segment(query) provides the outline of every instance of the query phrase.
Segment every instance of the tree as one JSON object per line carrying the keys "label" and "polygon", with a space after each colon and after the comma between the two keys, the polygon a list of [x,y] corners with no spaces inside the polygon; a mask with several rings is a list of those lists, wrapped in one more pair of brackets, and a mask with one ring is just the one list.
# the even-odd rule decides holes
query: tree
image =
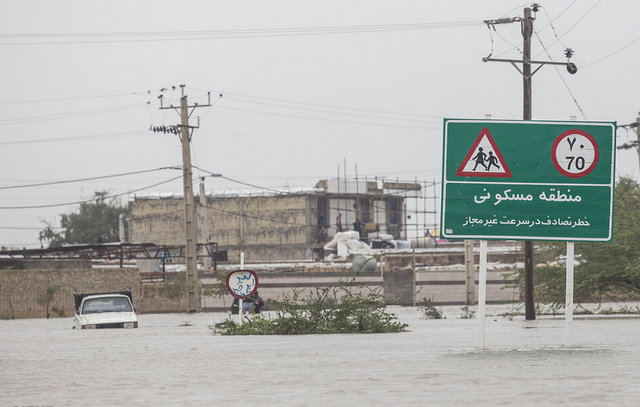
{"label": "tree", "polygon": [[[640,296],[640,204],[640,185],[632,179],[623,177],[618,180],[615,191],[614,224],[613,238],[611,242],[579,242],[574,246],[577,260],[574,278],[574,299],[576,303],[592,301],[599,302],[610,297],[621,296]],[[566,251],[566,243],[555,242],[541,245],[542,256],[551,261],[551,267],[538,267],[535,276],[536,293],[539,301],[549,303],[558,308],[564,306],[565,298],[565,266],[557,261]],[[516,285],[523,289],[522,272],[516,278]]]}
{"label": "tree", "polygon": [[79,213],[60,214],[61,218],[60,224],[63,231],[57,232],[53,228],[49,223],[39,234],[40,242],[49,241],[49,247],[59,247],[65,244],[92,244],[119,241],[119,215],[126,213],[126,207],[121,206],[118,201],[113,199],[107,202],[107,191],[96,191],[94,194],[94,202],[87,202],[80,204]]}
{"label": "tree", "polygon": [[614,233],[612,242],[603,244],[591,243],[578,243],[576,248],[581,257],[580,272],[584,274],[584,279],[581,283],[589,287],[592,295],[598,298],[611,294],[640,294],[640,204],[640,185],[635,181],[629,178],[620,178],[616,185],[614,217]]}
{"label": "tree", "polygon": [[58,286],[50,286],[42,293],[38,296],[37,301],[38,304],[44,306],[46,318],[50,318],[50,310],[49,310],[51,302],[53,302],[55,295],[58,290]]}

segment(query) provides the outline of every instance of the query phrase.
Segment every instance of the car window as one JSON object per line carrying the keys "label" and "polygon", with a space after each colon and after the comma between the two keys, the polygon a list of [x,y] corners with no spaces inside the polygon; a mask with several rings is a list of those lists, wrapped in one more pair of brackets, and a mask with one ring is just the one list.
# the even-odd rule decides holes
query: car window
{"label": "car window", "polygon": [[127,298],[117,297],[110,297],[108,298],[100,298],[85,300],[84,305],[82,311],[83,314],[100,313],[105,312],[132,312],[132,308],[130,303]]}

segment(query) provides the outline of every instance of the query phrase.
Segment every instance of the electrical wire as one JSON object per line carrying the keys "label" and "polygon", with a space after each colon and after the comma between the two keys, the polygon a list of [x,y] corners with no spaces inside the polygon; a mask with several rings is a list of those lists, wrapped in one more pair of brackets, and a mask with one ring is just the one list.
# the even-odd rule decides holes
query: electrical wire
{"label": "electrical wire", "polygon": [[[428,30],[435,29],[465,27],[483,24],[477,21],[460,21],[455,22],[418,23],[408,24],[364,25],[312,27],[301,27],[258,29],[248,29],[197,31],[149,32],[76,33],[4,34],[0,35],[0,46],[24,45],[92,44],[107,43],[159,42],[166,41],[217,40],[226,39],[280,37],[347,34],[398,31]],[[20,40],[34,38],[61,38],[63,41],[20,41]],[[5,41],[14,39],[18,41],[10,42]],[[81,40],[88,37],[88,40]]]}
{"label": "electrical wire", "polygon": [[274,192],[280,194],[287,193],[286,191],[282,191],[270,188],[264,187],[259,186],[241,181],[232,179],[228,177],[222,176],[221,177],[221,178],[231,182],[263,190]]}
{"label": "electrical wire", "polygon": [[91,135],[87,135],[64,137],[60,137],[39,139],[12,141],[0,142],[0,145],[9,145],[34,144],[67,141],[86,141],[100,139],[122,138],[135,137],[148,137],[155,136],[155,134],[151,133],[147,130],[143,131],[116,132],[108,133],[104,133]]}
{"label": "electrical wire", "polygon": [[136,171],[116,174],[84,178],[68,180],[56,181],[40,183],[19,185],[11,186],[0,186],[0,190],[14,189],[35,187],[52,185],[56,185],[68,183],[82,182],[87,181],[93,180],[113,178],[140,174],[160,171],[169,169],[174,170],[180,170],[183,168],[180,166],[171,166],[169,167],[162,167],[154,169]]}
{"label": "electrical wire", "polygon": [[[558,69],[556,65],[553,65],[553,67],[557,73],[571,97],[581,114],[584,119],[587,120],[587,118],[582,108],[578,102],[575,96],[571,90],[563,76]],[[548,51],[546,46],[545,46],[537,32],[534,29],[534,33],[550,60],[552,59]]]}
{"label": "electrical wire", "polygon": [[640,41],[640,37],[638,37],[627,44],[621,48],[613,52],[593,61],[586,64],[580,66],[580,69],[583,69],[587,67],[591,66],[617,54],[629,47]]}
{"label": "electrical wire", "polygon": [[[0,206],[0,210],[32,209],[37,209],[46,208],[67,206],[86,203],[95,202],[95,198],[87,200],[72,202],[57,204],[46,204],[42,205],[22,206]],[[118,194],[110,195],[105,196],[104,199],[110,199],[138,192],[156,187],[173,181],[179,179],[183,177],[182,175],[151,185],[137,189]]]}
{"label": "electrical wire", "polygon": [[263,111],[259,110],[241,108],[225,106],[218,106],[219,109],[231,110],[266,115],[303,119],[338,123],[362,125],[378,127],[397,128],[417,129],[424,130],[440,130],[440,127],[409,126],[405,125],[397,125],[378,123],[363,122],[357,121],[333,119],[299,115],[280,113]]}
{"label": "electrical wire", "polygon": [[[378,120],[399,121],[403,121],[419,123],[430,123],[426,121],[412,118],[400,118],[376,116],[367,114],[353,113],[348,113],[324,109],[324,110],[316,108],[293,106],[281,103],[268,102],[253,100],[241,97],[235,97],[225,97],[224,100],[232,100],[244,103],[256,104],[266,106],[306,111],[312,112],[329,114],[345,116],[349,116],[367,118]],[[441,116],[437,118],[441,120]]]}
{"label": "electrical wire", "polygon": [[[557,18],[551,19],[551,18],[545,7],[541,7],[548,21],[548,25],[550,26],[555,37],[560,44],[565,48],[569,48],[563,43],[562,42],[553,23],[562,13],[555,17]],[[572,4],[576,2],[578,0],[574,0]],[[543,29],[547,27],[545,26],[544,25]],[[538,31],[541,32],[542,30]]]}
{"label": "electrical wire", "polygon": [[229,95],[243,98],[279,102],[287,104],[300,105],[325,108],[337,110],[342,110],[363,112],[387,115],[394,115],[418,118],[431,118],[442,119],[441,115],[418,114],[394,111],[350,107],[341,105],[335,105],[315,103],[290,100],[286,99],[262,97],[230,92],[222,92],[223,97]]}
{"label": "electrical wire", "polygon": [[143,92],[117,93],[112,94],[92,95],[55,98],[38,99],[22,100],[4,101],[0,101],[0,105],[7,104],[45,103],[52,102],[76,101],[81,100],[99,99],[120,97],[138,95],[143,93],[146,94],[150,94],[152,91],[147,91]]}
{"label": "electrical wire", "polygon": [[[42,227],[20,227],[4,226],[0,226],[0,229],[5,230],[38,230],[38,231],[42,230]],[[57,227],[55,228],[51,228],[54,229],[63,229],[58,227]]]}
{"label": "electrical wire", "polygon": [[[550,24],[561,16],[578,1],[576,0],[575,0],[566,7],[552,20],[544,26],[539,30],[537,31],[541,32],[545,30]],[[507,41],[505,41],[509,44],[513,46],[512,47],[503,52],[502,52],[495,57],[499,57],[504,55],[517,48],[520,53],[522,54],[522,53],[519,48],[523,46],[525,42],[521,42],[517,45],[514,45]],[[515,8],[514,10],[511,11],[515,11]]]}
{"label": "electrical wire", "polygon": [[[559,37],[556,33],[556,40],[549,45],[549,47],[553,46],[555,43],[560,42],[560,39],[565,36],[571,31],[590,14],[602,1],[603,0],[599,0],[580,18],[568,29],[561,35]],[[538,54],[539,56],[542,52]]]}
{"label": "electrical wire", "polygon": [[146,108],[146,104],[142,105],[138,104],[124,106],[80,111],[65,113],[18,118],[14,119],[8,119],[0,120],[0,126],[5,126],[52,120],[65,119],[100,114],[111,113],[142,108]]}
{"label": "electrical wire", "polygon": [[194,165],[192,167],[210,175],[210,176],[215,177],[221,178],[231,182],[250,187],[277,193],[280,194],[286,193],[286,191],[283,191],[265,187],[263,187],[245,182],[229,178],[224,176],[220,174],[216,174],[210,171],[201,168]]}
{"label": "electrical wire", "polygon": [[[337,105],[333,105],[298,101],[278,98],[272,98],[248,95],[239,93],[225,92],[214,92],[210,90],[198,88],[189,88],[201,91],[205,91],[209,93],[218,93],[220,96],[216,101],[230,100],[242,103],[248,103],[274,107],[279,108],[290,109],[345,116],[350,116],[368,118],[378,120],[414,122],[419,123],[430,124],[429,120],[436,119],[440,122],[442,115],[437,115],[419,114],[402,112],[360,108]],[[440,130],[440,127],[428,127],[397,125],[386,123],[380,123],[342,120],[323,117],[308,116],[251,109],[229,106],[218,106],[219,108],[268,115],[280,116],[323,121],[373,126],[427,129]],[[342,111],[353,112],[373,113],[377,116],[367,114],[355,113],[347,113]],[[382,117],[385,116],[405,116],[403,117]],[[299,106],[311,106],[309,108]]]}
{"label": "electrical wire", "polygon": [[259,28],[243,29],[196,30],[167,31],[125,32],[91,32],[69,33],[8,33],[0,34],[0,38],[34,38],[47,37],[66,38],[89,37],[120,37],[175,36],[216,35],[227,35],[265,33],[336,31],[352,30],[375,29],[385,30],[399,28],[437,28],[464,25],[471,23],[478,23],[475,21],[459,21],[457,22],[433,22],[390,24],[368,25],[317,26],[305,27]]}

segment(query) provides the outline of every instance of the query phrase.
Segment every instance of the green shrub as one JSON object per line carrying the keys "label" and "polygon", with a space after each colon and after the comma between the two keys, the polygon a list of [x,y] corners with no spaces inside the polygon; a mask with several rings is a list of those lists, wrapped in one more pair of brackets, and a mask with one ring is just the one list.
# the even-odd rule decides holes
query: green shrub
{"label": "green shrub", "polygon": [[271,302],[275,315],[269,316],[259,315],[249,319],[247,323],[242,323],[230,318],[210,326],[213,334],[228,335],[289,335],[312,334],[357,333],[392,333],[405,331],[407,325],[398,321],[396,316],[385,311],[386,304],[378,290],[372,290],[365,294],[353,290],[348,283],[342,283],[337,286],[325,288],[318,288],[309,294],[309,298],[301,298],[299,291],[294,291],[293,296],[285,296],[279,300]]}
{"label": "green shrub", "polygon": [[461,308],[462,312],[460,318],[463,319],[471,319],[475,318],[475,312],[476,311],[472,310],[468,305]]}
{"label": "green shrub", "polygon": [[420,312],[421,310],[422,315],[422,319],[443,319],[443,315],[441,310],[433,304],[432,300],[425,297],[418,303],[418,308]]}

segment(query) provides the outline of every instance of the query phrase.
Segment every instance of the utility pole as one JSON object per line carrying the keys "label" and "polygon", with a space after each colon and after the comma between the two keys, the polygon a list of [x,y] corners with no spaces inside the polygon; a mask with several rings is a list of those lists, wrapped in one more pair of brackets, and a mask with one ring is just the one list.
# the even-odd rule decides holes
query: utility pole
{"label": "utility pole", "polygon": [[[181,85],[182,91],[182,96],[180,102],[180,110],[181,124],[177,126],[170,126],[152,127],[151,130],[177,134],[180,139],[182,148],[184,205],[186,241],[185,248],[186,279],[185,283],[186,289],[186,312],[201,312],[201,289],[197,269],[197,232],[195,218],[195,210],[192,180],[192,171],[190,147],[191,136],[194,129],[200,126],[190,126],[189,121],[189,117],[197,107],[206,107],[211,106],[209,97],[209,101],[207,105],[202,105],[196,104],[192,106],[188,105],[187,97],[184,93],[184,85]],[[162,105],[162,97],[160,97],[161,103],[160,109],[172,109],[177,110],[172,104],[169,108]]]}
{"label": "utility pole", "polygon": [[617,146],[617,150],[625,150],[635,148],[638,155],[640,165],[640,116],[637,116],[636,122],[624,125],[618,125],[618,128],[622,128],[629,129],[635,127],[636,131],[637,139],[633,141],[627,142],[621,145]]}
{"label": "utility pole", "polygon": [[473,240],[466,239],[464,240],[465,260],[465,289],[466,293],[465,298],[465,303],[468,307],[472,305],[476,302],[475,299],[475,277],[474,253]]}
{"label": "utility pole", "polygon": [[181,136],[183,168],[183,184],[184,198],[186,241],[185,253],[186,273],[187,312],[197,312],[201,311],[200,300],[200,286],[197,271],[197,235],[195,219],[195,211],[192,181],[192,172],[190,148],[191,130],[189,127],[189,116],[187,96],[182,96],[181,101]]}
{"label": "utility pole", "polygon": [[[574,64],[569,62],[535,61],[531,61],[531,38],[533,31],[533,22],[536,17],[532,17],[531,8],[528,7],[524,9],[524,17],[506,18],[495,20],[486,20],[485,23],[491,28],[495,29],[495,25],[516,22],[520,22],[522,26],[523,42],[523,60],[506,59],[502,59],[487,57],[483,58],[483,62],[509,62],[520,72],[523,78],[523,120],[532,120],[532,86],[531,77],[544,65],[565,65],[569,73],[574,74],[578,71]],[[535,320],[534,281],[534,276],[533,241],[524,241],[524,269],[525,274],[524,278],[525,286],[525,320]],[[573,54],[572,50],[568,49],[564,52],[568,59]],[[539,5],[533,4],[533,11],[537,13]],[[531,68],[532,64],[540,65],[532,72]],[[517,62],[522,64],[522,70],[517,66]]]}
{"label": "utility pole", "polygon": [[[533,29],[533,21],[530,8],[524,8],[524,18],[522,22],[523,46],[523,120],[532,120],[532,98],[531,65],[531,37]],[[533,257],[534,251],[532,241],[524,241],[524,262],[525,320],[535,320],[535,301],[534,296],[535,292],[534,283],[534,261]]]}
{"label": "utility pole", "polygon": [[[205,192],[204,177],[202,177],[200,185],[200,192],[199,196],[200,198],[201,220],[201,236],[204,242],[208,244],[210,235],[209,234],[207,220],[207,200]],[[203,257],[203,263],[205,270],[211,270],[211,258],[208,254]]]}

